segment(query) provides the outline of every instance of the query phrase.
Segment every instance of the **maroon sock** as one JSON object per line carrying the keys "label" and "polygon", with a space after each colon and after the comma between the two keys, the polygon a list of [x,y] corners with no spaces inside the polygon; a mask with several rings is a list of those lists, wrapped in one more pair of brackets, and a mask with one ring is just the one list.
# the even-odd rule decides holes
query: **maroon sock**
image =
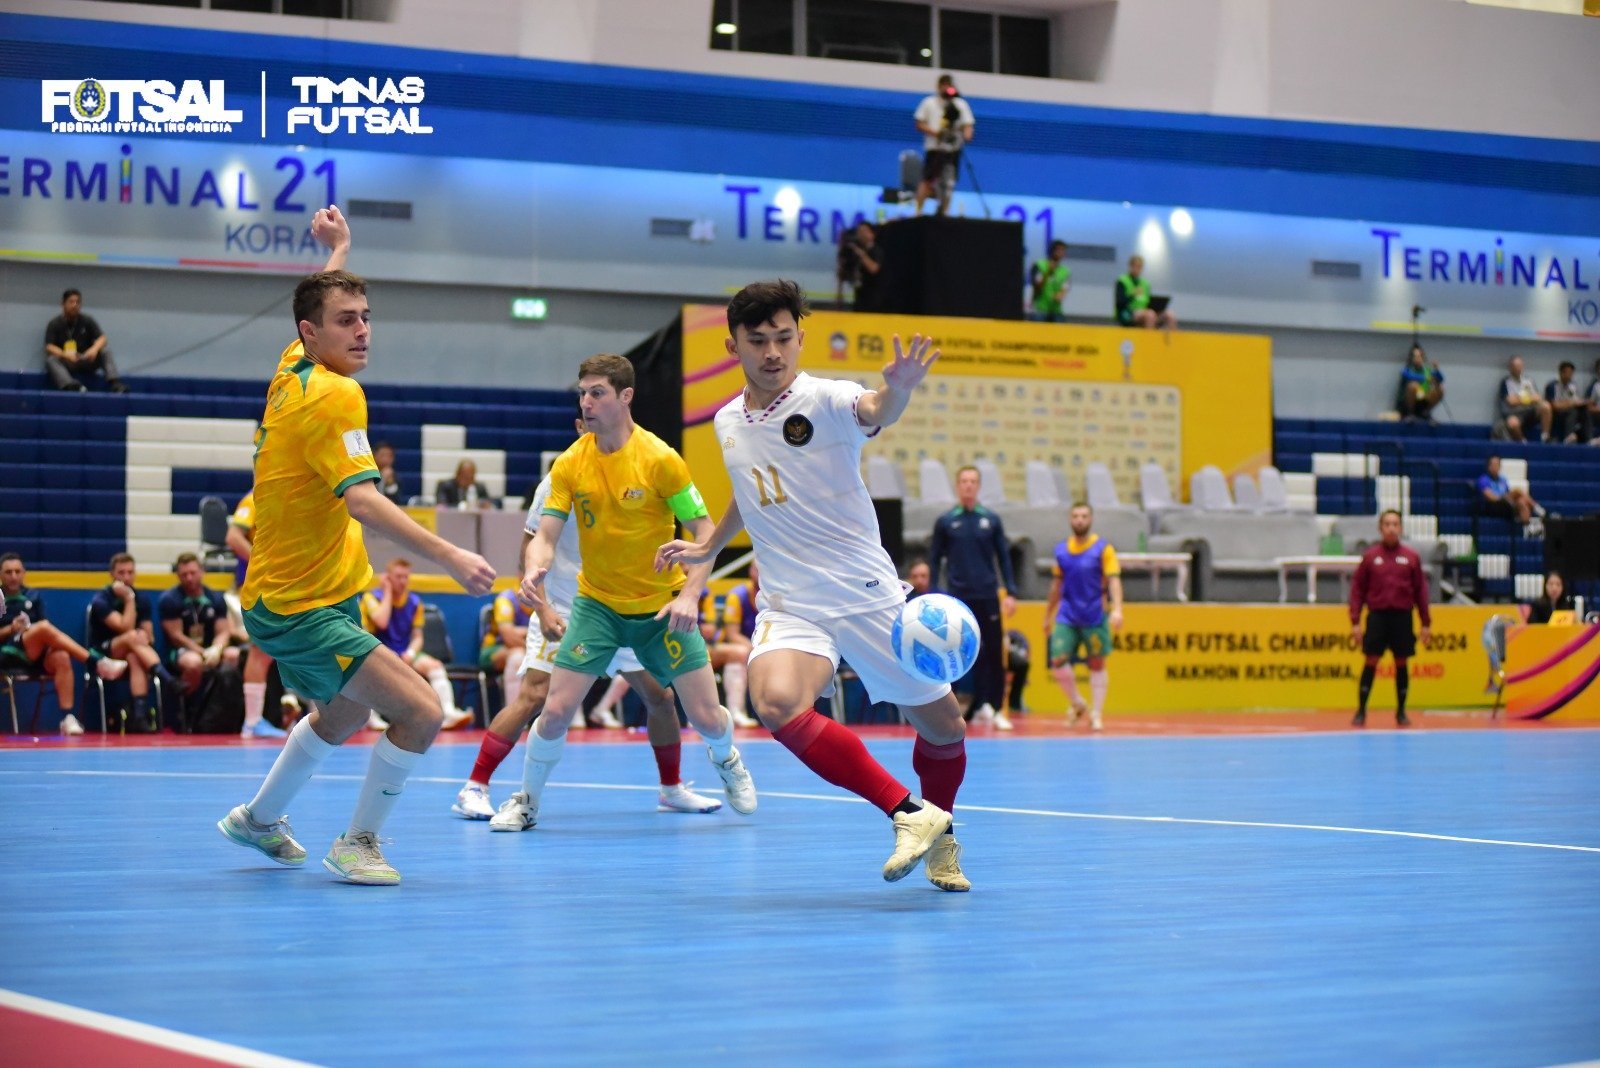
{"label": "maroon sock", "polygon": [[506,738],[487,730],[480,746],[479,753],[469,780],[486,786],[490,782],[492,775],[514,748],[515,740]]}
{"label": "maroon sock", "polygon": [[661,786],[672,786],[681,783],[681,743],[672,743],[665,745],[652,745],[658,769]]}
{"label": "maroon sock", "polygon": [[956,795],[963,781],[967,763],[964,739],[944,745],[936,745],[918,735],[913,752],[913,768],[919,776],[923,799],[947,811],[953,811]]}
{"label": "maroon sock", "polygon": [[888,814],[892,814],[898,804],[910,793],[872,757],[857,735],[841,724],[809,709],[774,733],[774,737],[824,780],[855,793]]}

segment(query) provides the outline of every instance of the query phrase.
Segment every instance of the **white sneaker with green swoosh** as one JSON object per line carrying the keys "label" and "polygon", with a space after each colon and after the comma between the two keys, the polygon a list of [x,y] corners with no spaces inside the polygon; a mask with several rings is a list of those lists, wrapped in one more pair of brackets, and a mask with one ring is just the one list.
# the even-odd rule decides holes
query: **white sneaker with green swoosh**
{"label": "white sneaker with green swoosh", "polygon": [[332,875],[349,882],[367,885],[398,885],[402,877],[386,860],[381,852],[376,835],[370,832],[344,833],[336,838],[322,864]]}

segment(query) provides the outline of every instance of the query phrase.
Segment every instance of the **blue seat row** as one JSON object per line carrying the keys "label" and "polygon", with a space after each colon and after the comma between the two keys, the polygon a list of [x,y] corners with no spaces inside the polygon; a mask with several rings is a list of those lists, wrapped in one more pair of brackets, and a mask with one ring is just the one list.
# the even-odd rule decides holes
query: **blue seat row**
{"label": "blue seat row", "polygon": [[117,539],[124,538],[126,518],[120,511],[111,515],[87,514],[79,512],[35,512],[17,513],[8,511],[3,513],[4,539],[8,543],[14,539]]}
{"label": "blue seat row", "polygon": [[[569,412],[575,409],[572,392],[569,388],[540,389],[466,386],[408,385],[362,382],[368,400],[429,403],[438,402],[481,406],[503,404],[564,406]],[[134,392],[121,396],[123,400],[151,394],[165,394],[177,397],[212,399],[238,398],[259,403],[264,396],[269,375],[264,373],[258,377],[223,379],[133,375],[126,377]],[[45,375],[40,371],[0,371],[0,391],[12,391],[51,395]],[[95,393],[88,396],[101,401],[116,401],[117,395]]]}

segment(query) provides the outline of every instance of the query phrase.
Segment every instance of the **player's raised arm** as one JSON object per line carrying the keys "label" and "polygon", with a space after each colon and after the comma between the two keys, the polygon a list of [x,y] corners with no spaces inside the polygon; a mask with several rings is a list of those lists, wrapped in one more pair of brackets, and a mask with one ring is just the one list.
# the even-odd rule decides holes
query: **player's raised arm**
{"label": "player's raised arm", "polygon": [[493,568],[479,555],[458,547],[419,525],[382,494],[374,480],[364,480],[348,487],[343,495],[349,514],[364,526],[377,530],[406,548],[439,564],[471,594],[488,593],[496,576]]}
{"label": "player's raised arm", "polygon": [[903,346],[901,337],[894,335],[894,358],[883,370],[884,386],[862,395],[857,405],[857,420],[864,427],[886,427],[896,422],[909,404],[915,389],[925,378],[929,369],[940,354],[931,337],[913,334],[909,346]]}
{"label": "player's raised arm", "polygon": [[330,254],[322,269],[326,271],[342,270],[346,264],[351,245],[351,235],[348,223],[336,205],[330,205],[314,213],[310,226],[312,235],[330,249]]}
{"label": "player's raised arm", "polygon": [[657,551],[655,561],[655,571],[660,572],[675,563],[688,567],[712,563],[733,537],[745,528],[736,500],[730,500],[728,508],[711,533],[709,539],[703,542],[696,540],[676,539],[661,546]]}
{"label": "player's raised arm", "polygon": [[547,511],[540,515],[537,531],[524,556],[522,581],[518,590],[518,596],[527,605],[538,608],[546,604],[543,592],[543,581],[554,559],[556,545],[560,537],[567,517]]}

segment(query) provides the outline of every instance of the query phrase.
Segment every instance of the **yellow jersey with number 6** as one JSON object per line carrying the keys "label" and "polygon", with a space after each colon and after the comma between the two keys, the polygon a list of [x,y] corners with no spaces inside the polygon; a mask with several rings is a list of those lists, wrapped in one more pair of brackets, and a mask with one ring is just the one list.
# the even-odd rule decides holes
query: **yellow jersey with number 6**
{"label": "yellow jersey with number 6", "polygon": [[298,340],[285,349],[268,390],[265,413],[255,439],[254,472],[255,519],[251,561],[240,598],[246,611],[262,601],[271,612],[287,615],[338,603],[362,591],[370,584],[372,573],[359,524],[350,516],[341,497],[352,484],[379,477],[367,438],[367,410],[363,390],[353,379],[335,373],[309,359]]}
{"label": "yellow jersey with number 6", "polygon": [[579,557],[578,592],[623,615],[655,612],[669,602],[686,579],[677,564],[659,574],[653,570],[656,548],[675,538],[674,517],[687,519],[706,514],[683,458],[660,438],[636,425],[624,445],[612,454],[601,453],[593,433],[586,433],[557,459],[550,470],[551,489],[542,513],[578,523]]}

